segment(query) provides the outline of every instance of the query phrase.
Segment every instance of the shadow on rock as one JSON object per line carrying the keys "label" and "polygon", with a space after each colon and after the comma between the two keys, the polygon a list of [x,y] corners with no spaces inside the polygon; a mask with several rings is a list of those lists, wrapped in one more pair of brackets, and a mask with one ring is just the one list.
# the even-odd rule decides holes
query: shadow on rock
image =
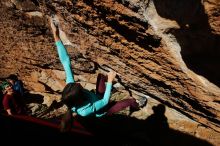
{"label": "shadow on rock", "polygon": [[89,118],[85,120],[84,118],[78,120],[89,130],[93,131],[98,139],[106,140],[107,145],[136,145],[159,146],[197,146],[195,145],[202,146],[211,146],[213,145],[204,140],[200,139],[188,134],[180,132],[180,131],[169,128],[167,121],[167,117],[164,115],[165,111],[165,106],[161,104],[153,107],[154,113],[145,120],[139,120],[135,118],[128,117],[121,115],[117,115],[106,117],[100,119],[96,118]]}
{"label": "shadow on rock", "polygon": [[35,103],[42,104],[44,99],[44,96],[43,96],[39,94],[35,94],[27,92],[27,94],[26,92],[24,96],[26,96],[24,98],[26,99],[24,99],[26,103],[27,104],[31,103]]}
{"label": "shadow on rock", "polygon": [[219,73],[220,75],[220,70],[216,70],[216,68],[220,68],[220,60],[219,62],[220,52],[219,50],[220,46],[220,35],[216,34],[211,27],[209,23],[209,19],[207,14],[205,10],[204,5],[202,0],[160,0],[153,0],[157,13],[162,17],[167,19],[174,20],[180,25],[181,29],[173,29],[169,31],[176,37],[178,42],[181,47],[181,54],[186,65],[192,70],[196,73],[205,77],[210,81],[219,86],[220,86],[220,80]]}

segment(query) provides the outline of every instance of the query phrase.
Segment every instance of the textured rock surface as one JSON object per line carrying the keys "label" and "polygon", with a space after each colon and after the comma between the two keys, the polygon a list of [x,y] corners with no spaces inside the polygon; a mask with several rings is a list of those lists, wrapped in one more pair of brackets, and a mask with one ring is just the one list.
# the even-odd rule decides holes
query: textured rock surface
{"label": "textured rock surface", "polygon": [[[129,95],[136,96],[136,92],[147,96],[186,116],[197,123],[191,122],[188,127],[194,127],[187,131],[187,124],[177,119],[186,126],[182,130],[201,138],[209,140],[215,145],[219,145],[220,119],[220,81],[219,72],[220,63],[219,59],[220,55],[219,49],[220,45],[220,0],[196,0],[187,2],[184,0],[148,0],[144,1],[138,0],[80,0],[76,1],[64,0],[60,1],[56,0],[41,1],[29,0],[1,0],[0,13],[0,57],[1,61],[0,68],[0,77],[3,78],[12,73],[18,74],[25,84],[27,89],[41,93],[45,99],[45,104],[49,106],[53,100],[59,101],[57,97],[52,96],[44,93],[51,93],[58,96],[64,85],[64,73],[58,58],[51,33],[48,25],[47,18],[51,12],[56,12],[60,18],[60,27],[66,34],[73,46],[68,48],[71,55],[73,68],[76,75],[77,81],[81,82],[87,88],[91,89],[95,87],[96,75],[100,72],[105,72],[111,69],[116,70],[118,74],[117,80],[120,84],[116,89]],[[210,132],[209,136],[202,134],[203,128]],[[148,110],[144,111],[146,117]],[[210,139],[210,135],[215,135],[211,138]],[[176,126],[170,122],[175,127]]]}

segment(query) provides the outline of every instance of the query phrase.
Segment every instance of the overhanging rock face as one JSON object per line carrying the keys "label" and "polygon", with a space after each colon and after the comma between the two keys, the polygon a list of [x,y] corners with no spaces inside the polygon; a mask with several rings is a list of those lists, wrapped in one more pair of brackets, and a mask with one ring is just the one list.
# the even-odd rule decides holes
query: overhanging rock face
{"label": "overhanging rock face", "polygon": [[[218,68],[220,67],[219,57],[220,37],[220,8],[218,0],[209,0],[202,3],[200,0],[189,2],[182,0],[151,0],[147,1],[131,0],[85,0],[71,1],[67,0],[59,1],[53,1],[49,0],[40,2],[36,1],[2,0],[0,9],[1,15],[0,20],[1,24],[0,59],[1,57],[0,74],[1,78],[5,77],[10,73],[18,73],[24,81],[30,82],[30,77],[33,72],[40,71],[44,69],[63,70],[58,58],[49,26],[47,20],[49,14],[55,12],[59,15],[61,29],[66,33],[68,40],[73,45],[68,47],[72,60],[73,58],[72,66],[76,74],[95,74],[100,71],[105,72],[111,69],[116,70],[118,74],[117,81],[133,94],[133,90],[147,95],[171,107],[197,121],[220,132],[220,88],[220,81]],[[30,85],[26,88],[32,88]]]}

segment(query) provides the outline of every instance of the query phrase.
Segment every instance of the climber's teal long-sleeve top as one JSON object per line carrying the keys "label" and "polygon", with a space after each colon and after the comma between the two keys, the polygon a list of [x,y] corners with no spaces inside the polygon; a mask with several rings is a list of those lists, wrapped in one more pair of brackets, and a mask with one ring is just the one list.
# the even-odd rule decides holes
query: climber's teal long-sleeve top
{"label": "climber's teal long-sleeve top", "polygon": [[[79,115],[83,116],[87,116],[93,114],[94,114],[98,117],[103,115],[106,113],[98,114],[96,112],[108,104],[112,87],[112,83],[108,83],[107,81],[106,85],[106,89],[104,95],[105,96],[101,99],[98,99],[96,95],[93,93],[87,90],[82,91],[90,98],[88,98],[89,100],[84,102],[82,106],[78,107],[72,107],[72,111],[77,113]],[[66,84],[75,82],[73,73],[72,71],[70,58],[66,49],[61,41],[58,41],[54,44],[56,44],[57,50],[59,57],[60,60],[64,68],[66,76]]]}

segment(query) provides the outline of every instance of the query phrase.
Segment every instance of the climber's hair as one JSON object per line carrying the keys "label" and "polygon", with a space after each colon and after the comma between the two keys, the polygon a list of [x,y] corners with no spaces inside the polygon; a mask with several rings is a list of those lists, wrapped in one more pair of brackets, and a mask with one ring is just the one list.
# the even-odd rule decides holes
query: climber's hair
{"label": "climber's hair", "polygon": [[67,132],[71,130],[72,126],[73,118],[71,108],[74,106],[78,106],[79,102],[82,98],[83,101],[85,98],[85,96],[83,96],[83,93],[85,89],[78,83],[68,83],[63,90],[62,95],[61,101],[65,104],[68,108],[65,114],[63,115],[60,126],[60,131],[63,132]]}
{"label": "climber's hair", "polygon": [[64,104],[66,104],[68,108],[70,108],[77,105],[78,102],[77,102],[81,96],[83,88],[79,83],[68,83],[63,90],[62,94],[62,98],[61,99]]}

